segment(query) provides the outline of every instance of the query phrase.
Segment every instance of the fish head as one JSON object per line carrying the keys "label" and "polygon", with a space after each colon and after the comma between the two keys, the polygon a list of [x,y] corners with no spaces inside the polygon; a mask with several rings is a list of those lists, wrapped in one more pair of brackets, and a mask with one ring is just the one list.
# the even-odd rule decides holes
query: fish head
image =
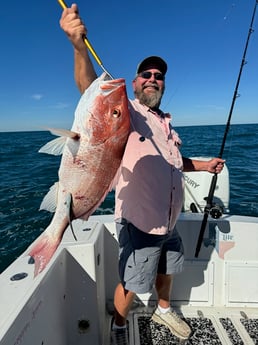
{"label": "fish head", "polygon": [[115,80],[111,80],[105,81],[99,85],[99,91],[92,105],[92,109],[90,110],[90,114],[88,126],[91,128],[91,135],[92,143],[102,143],[108,140],[119,138],[121,134],[129,132],[130,124],[130,119],[128,105],[128,100],[126,90],[125,79],[117,79]]}
{"label": "fish head", "polygon": [[80,134],[82,140],[89,142],[93,145],[97,145],[103,143],[111,138],[118,137],[125,132],[129,133],[130,125],[130,118],[128,106],[128,101],[126,89],[125,80],[121,78],[112,80],[110,79],[107,80],[104,72],[100,77],[96,79],[84,93],[81,97],[75,112],[75,118],[72,130]]}

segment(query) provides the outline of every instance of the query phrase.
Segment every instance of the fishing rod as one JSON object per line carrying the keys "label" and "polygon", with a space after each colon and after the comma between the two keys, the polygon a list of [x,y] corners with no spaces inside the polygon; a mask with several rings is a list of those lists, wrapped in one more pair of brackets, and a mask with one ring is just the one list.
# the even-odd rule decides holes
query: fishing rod
{"label": "fishing rod", "polygon": [[[94,58],[98,64],[107,75],[112,79],[114,79],[110,73],[106,70],[101,60],[100,59],[92,46],[86,36],[83,36],[82,38],[86,46],[89,50]],[[63,9],[66,9],[67,7],[66,3],[62,0],[58,0],[58,2]]]}
{"label": "fishing rod", "polygon": [[[217,173],[214,173],[212,178],[208,195],[206,199],[206,205],[204,209],[204,214],[199,235],[195,253],[195,257],[198,257],[203,239],[204,234],[209,214],[216,219],[222,215],[221,211],[216,208],[217,207],[213,208],[213,200],[214,192],[216,187],[217,179]],[[246,43],[244,50],[239,72],[234,92],[227,122],[222,143],[218,157],[222,158],[226,141],[227,135],[230,127],[230,123],[235,103],[236,99],[238,96],[238,89],[242,73],[243,67],[246,63],[245,59],[250,37],[253,32],[253,24],[255,16],[258,0],[256,0],[252,16],[247,38]]]}

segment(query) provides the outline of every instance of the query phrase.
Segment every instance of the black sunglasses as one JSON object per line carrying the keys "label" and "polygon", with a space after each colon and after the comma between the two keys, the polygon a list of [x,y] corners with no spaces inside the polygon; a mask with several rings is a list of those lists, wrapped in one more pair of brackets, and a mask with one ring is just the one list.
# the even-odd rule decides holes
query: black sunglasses
{"label": "black sunglasses", "polygon": [[144,71],[146,72],[142,72],[137,75],[145,79],[150,79],[152,76],[153,75],[156,80],[158,80],[162,81],[166,78],[165,77],[162,73],[158,72],[153,73],[149,71]]}

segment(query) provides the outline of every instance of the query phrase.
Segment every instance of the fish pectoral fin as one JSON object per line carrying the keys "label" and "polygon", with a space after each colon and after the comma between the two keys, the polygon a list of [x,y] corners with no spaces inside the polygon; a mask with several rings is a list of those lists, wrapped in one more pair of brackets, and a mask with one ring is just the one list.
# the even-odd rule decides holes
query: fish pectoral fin
{"label": "fish pectoral fin", "polygon": [[43,200],[40,206],[40,210],[46,210],[53,213],[56,211],[57,202],[58,194],[58,190],[59,184],[57,181],[50,189],[43,199]]}
{"label": "fish pectoral fin", "polygon": [[59,129],[49,128],[49,130],[52,134],[57,136],[69,138],[77,140],[80,138],[80,134],[76,132],[69,130],[63,129]]}
{"label": "fish pectoral fin", "polygon": [[66,143],[66,139],[69,138],[77,141],[78,140],[80,139],[80,134],[72,131],[71,130],[59,129],[53,129],[49,128],[49,131],[54,135],[60,136],[57,138],[49,142],[41,148],[40,148],[39,152],[41,153],[45,153],[55,155],[60,155],[63,153],[64,147]]}
{"label": "fish pectoral fin", "polygon": [[43,153],[45,153],[55,155],[60,155],[64,152],[63,151],[66,141],[66,137],[59,137],[49,142],[42,147],[40,148],[38,152]]}

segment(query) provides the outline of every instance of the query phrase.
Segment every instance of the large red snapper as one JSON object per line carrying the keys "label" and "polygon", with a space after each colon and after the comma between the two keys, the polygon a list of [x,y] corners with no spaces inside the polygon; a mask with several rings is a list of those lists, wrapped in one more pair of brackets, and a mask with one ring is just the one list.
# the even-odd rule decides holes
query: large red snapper
{"label": "large red snapper", "polygon": [[54,140],[44,146],[40,151],[53,154],[59,154],[63,152],[59,170],[59,180],[50,190],[41,204],[41,209],[46,209],[55,213],[50,224],[34,243],[28,248],[28,254],[33,257],[35,264],[35,276],[43,270],[53,255],[61,240],[64,232],[71,219],[78,218],[87,219],[97,208],[105,198],[108,192],[112,189],[115,176],[119,168],[130,129],[130,121],[125,83],[124,79],[105,80],[105,74],[95,80],[82,96],[75,111],[75,118],[71,131],[56,130],[54,134],[60,134],[65,136]]}

